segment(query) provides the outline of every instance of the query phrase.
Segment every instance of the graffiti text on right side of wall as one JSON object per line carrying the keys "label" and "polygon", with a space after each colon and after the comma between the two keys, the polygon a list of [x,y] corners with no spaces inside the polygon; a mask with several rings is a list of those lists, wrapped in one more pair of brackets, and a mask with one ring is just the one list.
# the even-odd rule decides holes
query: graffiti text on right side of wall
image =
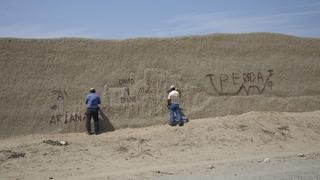
{"label": "graffiti text on right side of wall", "polygon": [[224,73],[216,74],[207,74],[206,76],[215,93],[222,96],[227,95],[238,95],[242,93],[246,95],[257,94],[263,94],[266,89],[268,86],[268,89],[272,90],[273,82],[271,78],[273,75],[274,71],[272,70],[268,70],[268,71],[264,73],[260,72],[254,73],[256,72],[249,72],[237,73],[233,72],[228,74]]}

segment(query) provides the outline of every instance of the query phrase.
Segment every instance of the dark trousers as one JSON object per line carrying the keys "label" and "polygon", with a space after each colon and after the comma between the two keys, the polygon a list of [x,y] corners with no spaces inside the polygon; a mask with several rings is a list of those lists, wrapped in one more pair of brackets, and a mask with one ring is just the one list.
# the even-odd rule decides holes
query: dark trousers
{"label": "dark trousers", "polygon": [[88,132],[91,133],[91,118],[93,118],[94,122],[94,127],[95,133],[98,133],[99,131],[99,124],[98,113],[98,109],[88,108],[86,114],[86,127]]}

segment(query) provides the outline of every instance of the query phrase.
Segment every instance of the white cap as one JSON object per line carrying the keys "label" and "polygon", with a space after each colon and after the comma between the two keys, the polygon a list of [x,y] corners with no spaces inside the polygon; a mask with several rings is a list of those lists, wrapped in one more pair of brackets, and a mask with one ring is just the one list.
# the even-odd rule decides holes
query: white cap
{"label": "white cap", "polygon": [[171,89],[175,88],[175,86],[173,85],[171,85],[170,88]]}
{"label": "white cap", "polygon": [[95,88],[90,88],[90,92],[91,91],[95,90]]}

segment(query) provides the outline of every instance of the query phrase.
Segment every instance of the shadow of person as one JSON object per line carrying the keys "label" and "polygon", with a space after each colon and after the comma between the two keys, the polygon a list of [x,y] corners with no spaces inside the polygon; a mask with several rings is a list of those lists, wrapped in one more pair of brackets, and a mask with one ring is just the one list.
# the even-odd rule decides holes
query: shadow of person
{"label": "shadow of person", "polygon": [[184,122],[184,123],[189,122],[189,120],[185,115],[183,112],[183,108],[180,108],[180,111],[181,117]]}
{"label": "shadow of person", "polygon": [[99,119],[99,123],[100,133],[108,132],[109,131],[113,131],[115,130],[113,125],[111,124],[109,119],[100,108],[99,111],[99,115],[100,113]]}

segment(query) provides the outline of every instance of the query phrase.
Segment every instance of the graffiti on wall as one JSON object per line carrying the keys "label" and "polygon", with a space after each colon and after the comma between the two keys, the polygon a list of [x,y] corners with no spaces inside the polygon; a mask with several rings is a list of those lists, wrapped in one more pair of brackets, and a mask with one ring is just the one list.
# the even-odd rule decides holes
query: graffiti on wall
{"label": "graffiti on wall", "polygon": [[52,90],[51,93],[51,94],[55,96],[57,101],[62,100],[63,100],[67,97],[67,93],[66,90],[59,90],[61,89],[58,90],[54,89],[56,90]]}
{"label": "graffiti on wall", "polygon": [[220,73],[222,74],[207,74],[206,77],[209,81],[215,93],[222,96],[227,95],[239,95],[240,93],[244,93],[245,95],[256,94],[262,94],[268,87],[271,91],[272,90],[273,82],[271,78],[273,75],[273,70],[268,70],[266,73],[258,72],[257,73],[251,72],[235,73],[235,72],[228,74]]}
{"label": "graffiti on wall", "polygon": [[[118,99],[118,103],[125,104],[123,103],[130,104],[135,103],[139,101],[140,99],[148,97],[149,98],[153,98],[157,97],[157,99],[162,98],[164,90],[164,89],[168,88],[165,85],[165,84],[167,80],[165,79],[155,79],[151,77],[150,77],[143,79],[145,80],[144,85],[143,87],[136,85],[135,84],[136,81],[132,78],[122,79],[118,79],[119,84],[121,87],[121,92],[119,97],[115,97],[114,99]],[[162,100],[158,101],[162,103]]]}
{"label": "graffiti on wall", "polygon": [[77,113],[70,113],[66,112],[63,114],[53,114],[49,122],[50,125],[58,125],[67,124],[73,122],[80,122],[85,120],[86,119],[86,115],[85,114]]}
{"label": "graffiti on wall", "polygon": [[154,92],[151,90],[149,89],[151,88],[147,89],[143,87],[142,87],[140,88],[139,89],[138,94],[140,95],[138,96],[149,95],[147,94],[151,94]]}
{"label": "graffiti on wall", "polygon": [[181,78],[181,76],[167,72],[166,70],[157,68],[146,68],[143,73],[143,77],[138,78],[134,72],[127,72],[128,76],[125,76],[117,78],[112,81],[113,83],[108,84],[105,89],[104,96],[109,104],[108,105],[111,112],[122,112],[119,114],[111,114],[116,118],[130,118],[134,117],[149,118],[153,118],[160,115],[167,111],[166,101],[167,91],[170,85],[174,84],[178,86],[178,82]]}
{"label": "graffiti on wall", "polygon": [[133,78],[128,78],[126,79],[118,79],[119,84],[122,88],[123,87],[129,86],[134,84],[135,82]]}
{"label": "graffiti on wall", "polygon": [[61,125],[70,123],[74,122],[74,123],[83,121],[87,118],[86,117],[85,113],[81,113],[77,112],[78,113],[72,113],[68,112],[60,113],[58,109],[59,109],[59,104],[61,104],[61,102],[65,101],[68,96],[68,94],[66,90],[62,89],[55,89],[50,92],[51,96],[53,96],[54,100],[54,104],[50,106],[50,109],[53,110],[53,113],[50,118],[49,124],[52,125]]}
{"label": "graffiti on wall", "polygon": [[130,89],[129,87],[125,87],[124,89],[125,91],[124,95],[120,97],[120,103],[135,103],[137,99],[135,95],[130,94]]}

